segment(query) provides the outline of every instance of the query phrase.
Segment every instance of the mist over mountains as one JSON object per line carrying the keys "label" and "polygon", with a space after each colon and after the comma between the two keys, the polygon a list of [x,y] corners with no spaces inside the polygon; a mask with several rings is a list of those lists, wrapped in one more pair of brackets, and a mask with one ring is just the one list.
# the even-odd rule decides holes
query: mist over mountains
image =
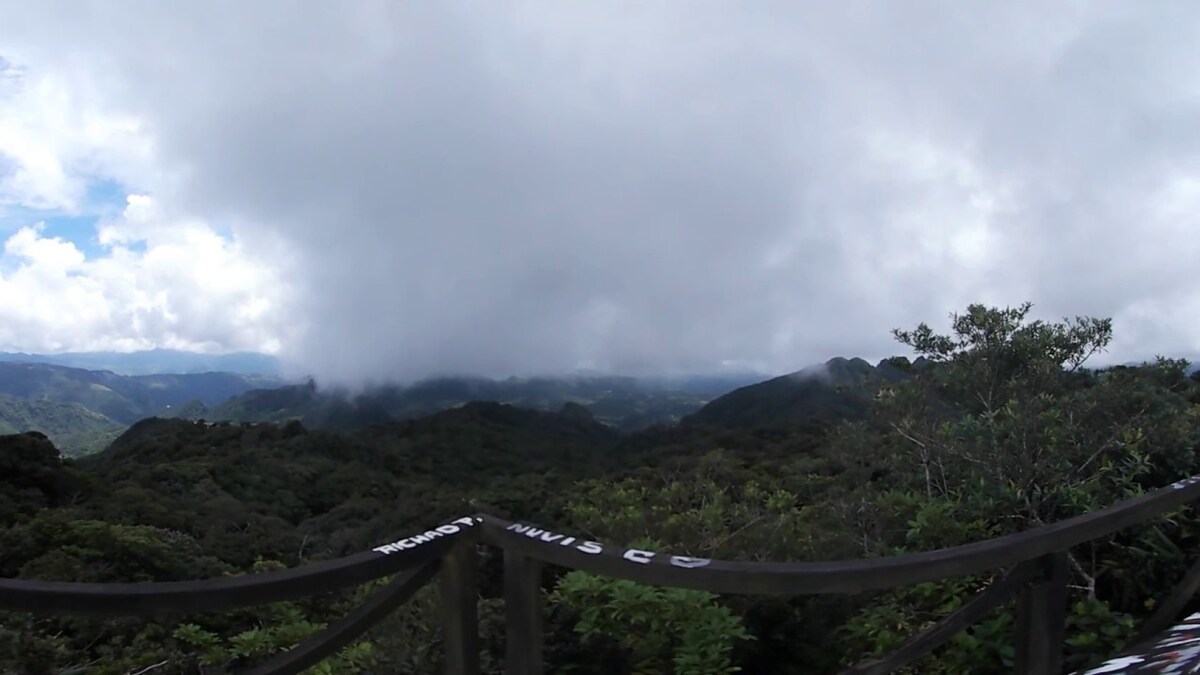
{"label": "mist over mountains", "polygon": [[[45,356],[15,353],[0,354],[0,433],[43,432],[67,455],[89,454],[103,449],[136,421],[150,417],[245,423],[285,423],[296,420],[307,428],[346,431],[417,419],[474,402],[491,402],[535,411],[558,412],[568,406],[613,430],[627,433],[662,425],[703,426],[734,429],[791,429],[863,416],[879,386],[907,380],[924,362],[893,356],[874,365],[862,359],[837,357],[773,379],[750,373],[630,378],[595,373],[545,377],[493,379],[465,376],[433,378],[409,384],[375,385],[358,390],[324,387],[315,382],[289,382],[277,376],[279,363],[271,356],[252,353],[211,355],[165,350],[128,353],[77,353]],[[230,369],[223,372],[209,371],[210,366]],[[95,369],[64,364],[91,364]],[[159,368],[175,372],[146,373]]]}
{"label": "mist over mountains", "polygon": [[762,378],[752,375],[683,377],[644,379],[631,377],[574,375],[561,377],[510,378],[499,380],[475,377],[440,377],[406,385],[375,386],[359,392],[322,388],[312,382],[247,392],[213,408],[189,407],[186,417],[247,422],[282,422],[296,418],[311,428],[354,429],[394,421],[414,419],[477,401],[495,402],[538,411],[556,411],[569,404],[583,407],[600,422],[623,432],[676,422],[722,394]]}
{"label": "mist over mountains", "polygon": [[214,361],[211,357],[160,350],[133,354],[66,354],[46,358],[59,363],[39,362],[37,355],[9,354],[0,357],[0,432],[41,431],[70,456],[100,451],[130,425],[147,417],[246,423],[299,421],[308,428],[348,431],[419,418],[480,401],[551,413],[571,409],[621,433],[675,423],[730,425],[740,418],[756,425],[770,419],[798,419],[821,413],[840,415],[862,408],[861,396],[844,388],[889,379],[863,360],[838,358],[767,382],[754,373],[640,378],[596,374],[495,380],[478,377],[439,377],[407,385],[391,384],[355,391],[321,387],[316,382],[288,383],[272,375],[225,372],[130,374],[65,366],[61,363],[102,363],[130,373],[160,365],[182,369],[222,363],[259,371],[273,364],[269,357],[242,353]]}

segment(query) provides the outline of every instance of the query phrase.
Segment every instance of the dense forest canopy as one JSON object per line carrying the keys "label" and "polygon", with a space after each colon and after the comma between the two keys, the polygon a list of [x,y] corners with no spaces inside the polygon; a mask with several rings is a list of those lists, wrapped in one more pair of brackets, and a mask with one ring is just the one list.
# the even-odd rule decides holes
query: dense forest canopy
{"label": "dense forest canopy", "polygon": [[[878,366],[842,360],[831,365],[841,376],[778,378],[723,396],[681,423],[619,434],[577,405],[549,413],[482,401],[417,419],[348,431],[311,430],[298,421],[278,424],[207,423],[182,419],[143,419],[96,455],[70,461],[42,434],[0,437],[0,576],[96,582],[188,579],[261,571],[347,555],[448,518],[484,511],[624,545],[711,558],[792,561],[895,555],[991,538],[1076,516],[1200,472],[1200,375],[1189,376],[1187,362],[1165,358],[1137,367],[1087,368],[1088,359],[1113,339],[1110,320],[1084,317],[1053,323],[1031,320],[1027,304],[1014,308],[968,307],[943,334],[926,324],[894,333],[919,358],[895,357]],[[547,673],[820,673],[883,653],[955,609],[990,577],[960,578],[864,595],[764,598],[658,589],[551,568],[545,573]],[[259,662],[337,618],[369,589],[221,614],[120,620],[0,614],[0,671],[26,673],[208,673]],[[1186,511],[1071,550],[1067,667],[1094,663],[1126,646],[1141,621],[1193,562],[1200,539],[1200,519]],[[430,586],[374,631],[314,672],[438,672],[441,662],[436,589]],[[1011,672],[1014,620],[1009,606],[964,632],[920,664],[921,673]],[[500,672],[504,637],[499,561],[494,551],[479,551],[484,672]]]}

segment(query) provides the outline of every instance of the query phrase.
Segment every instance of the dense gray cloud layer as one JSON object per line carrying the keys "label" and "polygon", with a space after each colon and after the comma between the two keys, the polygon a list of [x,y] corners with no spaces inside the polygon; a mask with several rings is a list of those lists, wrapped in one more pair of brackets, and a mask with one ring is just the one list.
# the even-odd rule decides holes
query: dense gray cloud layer
{"label": "dense gray cloud layer", "polygon": [[1042,317],[1084,314],[1116,317],[1115,359],[1200,353],[1200,150],[1200,4],[1070,3],[537,3],[352,3],[96,4],[86,11],[10,2],[0,37],[32,61],[70,69],[114,107],[138,116],[151,134],[157,173],[126,178],[187,213],[227,225],[260,257],[285,240],[297,256],[287,273],[297,299],[282,354],[328,381],[351,382],[452,371],[504,376],[592,368],[625,372],[712,371],[723,367],[789,371],[837,355],[883,356],[897,351],[888,330],[925,320],[944,327],[947,314],[975,301],[1006,305],[1032,299]]}

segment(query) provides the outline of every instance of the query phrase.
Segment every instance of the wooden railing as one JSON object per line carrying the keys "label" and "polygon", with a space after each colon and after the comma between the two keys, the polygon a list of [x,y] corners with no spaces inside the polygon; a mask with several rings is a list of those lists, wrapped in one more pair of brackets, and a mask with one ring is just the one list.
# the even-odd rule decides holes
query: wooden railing
{"label": "wooden railing", "polygon": [[[730,594],[773,595],[857,593],[1005,569],[1004,574],[955,612],[912,638],[886,657],[865,661],[843,671],[848,674],[885,674],[913,663],[1014,597],[1017,601],[1016,673],[1046,675],[1061,673],[1067,589],[1067,550],[1173,511],[1200,498],[1200,475],[1099,511],[1003,537],[940,550],[893,557],[805,563],[758,563],[712,560],[613,547],[525,524],[483,515],[460,518],[420,534],[378,546],[369,552],[286,570],[198,581],[102,584],[0,579],[0,609],[53,614],[142,615],[222,610],[302,598],[394,575],[392,581],[341,619],[264,664],[246,672],[258,675],[299,673],[354,641],[435,577],[439,578],[446,672],[451,675],[474,675],[479,672],[479,652],[475,547],[481,543],[503,549],[506,620],[506,672],[512,675],[540,674],[543,670],[541,566],[546,563],[640,583]],[[1167,629],[1200,586],[1199,561],[1143,626],[1142,637]]]}

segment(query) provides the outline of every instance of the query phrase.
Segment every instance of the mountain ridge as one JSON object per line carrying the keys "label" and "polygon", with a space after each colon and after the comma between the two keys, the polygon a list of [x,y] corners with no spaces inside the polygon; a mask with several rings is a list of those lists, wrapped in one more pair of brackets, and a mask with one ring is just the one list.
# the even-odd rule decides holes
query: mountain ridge
{"label": "mountain ridge", "polygon": [[883,359],[875,366],[860,358],[835,357],[825,362],[734,390],[712,401],[682,421],[683,426],[711,426],[729,428],[791,429],[811,423],[818,418],[858,418],[865,414],[871,397],[880,386],[905,380],[911,377],[894,359]]}
{"label": "mountain ridge", "polygon": [[0,361],[0,427],[14,432],[39,431],[51,437],[57,446],[73,455],[99,450],[117,433],[136,421],[194,401],[214,405],[253,388],[272,381],[264,378],[226,373],[172,374],[125,376],[106,371],[97,371],[26,361]]}
{"label": "mountain ridge", "polygon": [[244,375],[255,375],[280,376],[280,363],[276,357],[256,352],[239,352],[212,354],[165,349],[154,349],[130,352],[66,352],[54,354],[43,354],[19,352],[0,352],[0,362],[18,362],[39,363],[98,371],[107,371],[120,375],[194,374],[212,372],[223,372]]}

